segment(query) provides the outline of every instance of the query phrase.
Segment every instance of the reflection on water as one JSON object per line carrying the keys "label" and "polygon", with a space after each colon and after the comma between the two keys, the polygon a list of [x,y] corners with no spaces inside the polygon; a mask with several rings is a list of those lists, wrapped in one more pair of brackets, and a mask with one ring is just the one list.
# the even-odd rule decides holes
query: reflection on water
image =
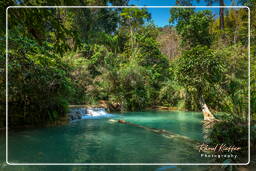
{"label": "reflection on water", "polygon": [[[48,128],[29,129],[9,133],[9,161],[20,163],[41,163],[45,162],[52,163],[54,162],[59,163],[75,163],[73,162],[82,163],[179,163],[184,162],[188,163],[205,162],[200,156],[199,152],[191,148],[191,146],[177,139],[172,139],[138,128],[123,124],[108,122],[109,118],[103,118],[101,119],[86,119],[73,122],[68,125]],[[201,123],[202,117],[201,113],[185,112],[131,112],[124,114],[114,115],[115,119],[121,119],[145,126],[162,129],[186,136],[196,140],[202,140],[202,127]],[[156,170],[176,170],[183,167],[169,167],[151,166],[146,168]],[[4,161],[4,147],[0,146],[1,156]],[[4,137],[1,135],[1,142],[4,142]],[[142,170],[145,168],[141,166]],[[129,167],[122,168],[131,168]]]}

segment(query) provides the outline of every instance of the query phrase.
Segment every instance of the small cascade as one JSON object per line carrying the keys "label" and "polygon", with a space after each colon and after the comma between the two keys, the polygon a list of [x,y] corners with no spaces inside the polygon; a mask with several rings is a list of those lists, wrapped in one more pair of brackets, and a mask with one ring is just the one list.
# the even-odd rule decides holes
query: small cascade
{"label": "small cascade", "polygon": [[88,108],[87,111],[87,115],[82,116],[82,119],[96,119],[108,117],[112,117],[113,116],[112,114],[108,114],[105,109],[106,108]]}
{"label": "small cascade", "polygon": [[73,120],[82,119],[82,115],[83,116],[87,114],[87,109],[85,108],[70,108],[68,114],[67,114],[70,120]]}
{"label": "small cascade", "polygon": [[95,116],[100,116],[108,114],[107,113],[104,108],[89,108],[91,109],[87,109],[87,111],[88,115]]}
{"label": "small cascade", "polygon": [[68,115],[70,119],[70,120],[87,119],[96,119],[108,117],[113,117],[113,115],[112,114],[108,114],[105,109],[106,108],[70,108],[69,111]]}

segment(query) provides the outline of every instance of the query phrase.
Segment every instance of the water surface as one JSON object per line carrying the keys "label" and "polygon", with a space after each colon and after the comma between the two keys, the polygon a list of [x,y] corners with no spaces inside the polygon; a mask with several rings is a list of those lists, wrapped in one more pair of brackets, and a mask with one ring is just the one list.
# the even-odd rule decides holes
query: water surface
{"label": "water surface", "polygon": [[[168,112],[150,111],[148,112],[130,112],[123,114],[113,114],[113,117],[90,119],[85,119],[73,122],[67,125],[46,128],[30,129],[9,132],[9,162],[22,163],[111,163],[180,163],[184,162],[189,163],[197,163],[208,162],[200,157],[200,153],[196,150],[192,148],[193,145],[178,139],[173,139],[139,128],[123,124],[110,122],[109,119],[121,119],[144,126],[167,130],[177,134],[183,135],[195,140],[202,141],[202,122],[203,117],[201,113],[191,112]],[[4,147],[0,146],[0,151],[4,152]],[[3,135],[1,139],[3,140]]]}

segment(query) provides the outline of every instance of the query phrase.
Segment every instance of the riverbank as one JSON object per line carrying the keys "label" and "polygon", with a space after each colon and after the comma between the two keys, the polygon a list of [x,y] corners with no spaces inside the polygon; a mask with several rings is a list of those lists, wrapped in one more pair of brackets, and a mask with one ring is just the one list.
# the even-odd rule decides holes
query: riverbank
{"label": "riverbank", "polygon": [[[72,114],[71,110],[76,109],[94,109],[101,108],[105,110],[109,113],[126,113],[131,111],[121,111],[121,107],[120,104],[116,103],[112,103],[108,101],[101,100],[97,103],[99,104],[80,104],[78,105],[74,104],[68,105],[68,112],[63,116],[61,116],[54,121],[49,121],[45,123],[43,123],[32,125],[18,125],[9,129],[33,128],[44,127],[48,127],[62,125],[68,124],[70,121],[78,119],[81,119],[82,115],[83,115],[88,112],[85,112],[81,113],[81,111],[75,112]],[[148,107],[141,111],[148,111],[152,110],[157,111],[186,111],[188,110],[178,108],[176,107],[156,106],[151,106],[153,107]],[[0,131],[4,131],[7,129],[4,127],[2,128],[0,128]]]}
{"label": "riverbank", "polygon": [[[14,130],[27,129],[32,128],[30,129],[39,128],[51,127],[65,125],[69,123],[69,120],[67,115],[64,115],[66,116],[58,117],[60,118],[55,121],[48,121],[48,122],[43,124],[29,125],[20,125],[13,127],[7,129],[9,130]],[[1,129],[0,127],[0,132],[6,131],[6,127],[2,127]]]}
{"label": "riverbank", "polygon": [[187,111],[189,110],[179,108],[177,107],[173,107],[159,106],[152,106],[154,107],[149,107],[145,109],[148,110],[152,110],[167,111]]}

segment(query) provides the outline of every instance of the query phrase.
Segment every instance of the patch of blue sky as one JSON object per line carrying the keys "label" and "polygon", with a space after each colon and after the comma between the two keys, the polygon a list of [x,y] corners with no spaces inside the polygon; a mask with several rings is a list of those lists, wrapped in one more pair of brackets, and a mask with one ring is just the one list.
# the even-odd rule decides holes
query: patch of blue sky
{"label": "patch of blue sky", "polygon": [[[170,8],[148,8],[149,13],[151,13],[151,16],[154,23],[156,25],[159,27],[164,27],[162,26],[170,25],[169,21],[170,15]],[[176,5],[176,1],[162,0],[130,0],[129,3],[129,5],[143,6],[174,6]],[[219,13],[219,8],[197,8],[195,9],[196,11],[201,10],[208,10],[212,11],[213,15],[216,17],[218,17]],[[205,3],[205,0],[198,1],[194,0],[192,3],[193,6],[206,6],[208,5],[206,1]],[[240,5],[238,3],[233,0],[225,0],[224,2],[226,6]],[[219,4],[215,2],[215,3],[211,4],[214,6],[218,6]]]}

